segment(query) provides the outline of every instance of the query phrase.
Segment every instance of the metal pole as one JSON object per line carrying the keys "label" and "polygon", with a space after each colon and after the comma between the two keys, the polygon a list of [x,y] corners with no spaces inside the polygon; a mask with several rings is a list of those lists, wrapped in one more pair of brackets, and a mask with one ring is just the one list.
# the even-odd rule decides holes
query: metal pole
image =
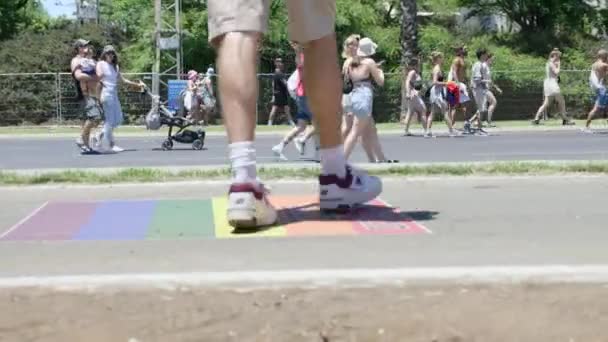
{"label": "metal pole", "polygon": [[162,20],[161,16],[162,10],[162,0],[155,0],[155,24],[156,28],[155,32],[156,56],[154,65],[153,69],[152,82],[152,91],[154,95],[159,95],[160,82],[160,63],[161,55],[160,42],[162,26]]}
{"label": "metal pole", "polygon": [[182,72],[182,40],[181,23],[180,19],[181,7],[181,0],[175,0],[175,27],[178,43],[178,47],[176,51],[176,64],[177,62],[176,68],[177,78],[181,80]]}

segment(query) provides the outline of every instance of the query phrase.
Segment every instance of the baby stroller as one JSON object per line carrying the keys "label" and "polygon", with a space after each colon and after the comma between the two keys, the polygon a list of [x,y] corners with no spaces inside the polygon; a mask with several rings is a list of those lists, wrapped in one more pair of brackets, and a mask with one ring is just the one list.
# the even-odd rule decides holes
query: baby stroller
{"label": "baby stroller", "polygon": [[[164,126],[169,127],[167,138],[162,144],[162,150],[172,150],[174,141],[183,144],[191,144],[194,150],[203,150],[206,133],[201,127],[195,131],[188,128],[196,124],[184,116],[180,115],[181,111],[174,113],[167,108],[160,100],[159,96],[154,95],[150,92],[148,87],[144,87],[144,92],[152,98],[152,106],[145,118],[145,122],[147,130],[157,130]],[[177,129],[177,132],[173,133],[174,129]]]}

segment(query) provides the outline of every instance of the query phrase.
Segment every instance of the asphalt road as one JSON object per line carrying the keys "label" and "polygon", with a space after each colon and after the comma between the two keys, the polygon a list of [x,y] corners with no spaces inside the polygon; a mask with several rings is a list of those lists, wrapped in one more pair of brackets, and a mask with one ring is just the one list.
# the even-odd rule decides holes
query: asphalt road
{"label": "asphalt road", "polygon": [[[402,162],[452,162],[518,160],[608,160],[608,132],[601,132],[590,136],[576,131],[559,132],[495,133],[491,136],[465,136],[452,138],[441,136],[431,139],[425,139],[421,137],[405,137],[394,134],[382,135],[381,141],[388,159],[396,159]],[[160,150],[163,137],[126,137],[119,140],[120,145],[128,150],[119,154],[88,156],[80,156],[73,139],[65,138],[0,138],[0,169],[90,168],[140,166],[184,166],[221,165],[227,162],[227,141],[226,137],[216,135],[207,137],[204,151],[195,151],[188,145],[175,145],[175,149],[171,151]],[[280,162],[273,156],[271,149],[282,137],[264,135],[257,138],[257,155],[260,163]],[[299,156],[293,145],[286,147],[286,156],[292,161],[310,161],[313,151],[310,145],[307,151],[308,158]],[[359,146],[352,157],[354,162],[366,162],[367,158]]]}

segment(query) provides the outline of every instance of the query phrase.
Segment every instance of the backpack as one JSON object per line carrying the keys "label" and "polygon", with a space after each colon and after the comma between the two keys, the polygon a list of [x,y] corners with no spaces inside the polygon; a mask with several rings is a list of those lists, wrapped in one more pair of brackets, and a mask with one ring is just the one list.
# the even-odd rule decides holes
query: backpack
{"label": "backpack", "polygon": [[288,91],[290,95],[293,99],[296,99],[297,95],[297,87],[299,82],[299,78],[298,71],[297,68],[290,76],[288,79],[287,84]]}
{"label": "backpack", "polygon": [[348,69],[344,74],[343,77],[343,86],[342,90],[343,94],[350,94],[352,91],[354,87],[354,85],[352,80],[350,77],[350,73]]}

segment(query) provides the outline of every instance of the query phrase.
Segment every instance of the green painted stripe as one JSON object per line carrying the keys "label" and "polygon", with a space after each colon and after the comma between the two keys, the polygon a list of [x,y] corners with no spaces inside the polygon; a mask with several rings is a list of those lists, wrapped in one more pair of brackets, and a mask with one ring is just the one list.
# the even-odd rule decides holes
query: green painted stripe
{"label": "green painted stripe", "polygon": [[175,239],[209,237],[215,237],[215,232],[212,203],[211,199],[208,200],[164,200],[158,202],[149,227],[147,235],[147,239]]}

